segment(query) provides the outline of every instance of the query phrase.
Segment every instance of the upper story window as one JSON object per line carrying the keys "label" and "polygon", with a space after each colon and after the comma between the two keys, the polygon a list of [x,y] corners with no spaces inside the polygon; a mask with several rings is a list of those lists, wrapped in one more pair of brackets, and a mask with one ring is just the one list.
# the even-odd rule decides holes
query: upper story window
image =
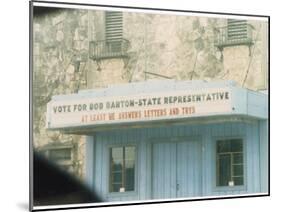
{"label": "upper story window", "polygon": [[134,191],[135,189],[135,147],[133,146],[123,146],[121,147],[116,147],[110,148],[110,182],[109,191],[112,192],[119,192]]}
{"label": "upper story window", "polygon": [[123,13],[118,11],[106,11],[105,14],[105,27],[104,25],[105,35],[104,40],[95,40],[90,42],[90,58],[94,60],[106,59],[119,57],[123,58],[128,56],[127,54],[127,50],[129,46],[129,41],[123,38]]}
{"label": "upper story window", "polygon": [[105,37],[106,41],[110,42],[119,41],[122,39],[123,35],[123,17],[122,12],[114,11],[106,11],[105,14]]}
{"label": "upper story window", "polygon": [[249,46],[253,44],[252,32],[253,28],[252,25],[248,24],[247,20],[232,19],[228,19],[227,21],[227,25],[223,27],[219,28],[216,29],[215,42],[215,46],[222,50],[224,47],[238,45],[247,45]]}
{"label": "upper story window", "polygon": [[243,171],[244,167],[243,156],[243,143],[242,139],[231,139],[227,140],[218,140],[216,143],[216,161],[217,159],[216,167],[216,171],[217,175],[216,184],[218,186],[231,186],[244,185],[244,175]]}
{"label": "upper story window", "polygon": [[227,22],[227,32],[228,40],[230,41],[232,40],[247,39],[248,36],[247,31],[247,22],[246,20],[242,20],[228,19]]}
{"label": "upper story window", "polygon": [[123,23],[122,12],[105,11],[105,34],[106,44],[108,47],[110,52],[115,53],[117,53],[121,51],[123,34]]}

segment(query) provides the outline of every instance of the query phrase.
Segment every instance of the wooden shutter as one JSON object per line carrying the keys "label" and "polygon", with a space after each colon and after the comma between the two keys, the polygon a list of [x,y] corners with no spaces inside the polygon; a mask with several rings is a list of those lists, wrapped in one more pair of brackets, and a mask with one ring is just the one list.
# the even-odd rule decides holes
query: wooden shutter
{"label": "wooden shutter", "polygon": [[227,24],[227,28],[228,40],[234,40],[247,39],[248,34],[247,33],[247,22],[246,20],[242,20],[228,19]]}
{"label": "wooden shutter", "polygon": [[122,12],[114,11],[106,11],[105,16],[106,27],[105,31],[106,31],[105,35],[106,41],[110,42],[111,41],[119,41],[122,39],[123,31],[122,29],[123,25],[122,16]]}

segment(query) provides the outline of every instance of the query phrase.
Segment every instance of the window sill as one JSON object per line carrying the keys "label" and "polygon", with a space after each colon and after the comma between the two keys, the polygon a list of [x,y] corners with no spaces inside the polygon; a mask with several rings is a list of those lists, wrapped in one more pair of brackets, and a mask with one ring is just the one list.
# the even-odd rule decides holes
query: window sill
{"label": "window sill", "polygon": [[246,185],[241,185],[237,186],[218,186],[214,187],[213,191],[215,192],[226,191],[246,191]]}
{"label": "window sill", "polygon": [[135,191],[128,191],[126,192],[111,192],[107,194],[107,197],[112,197],[110,198],[115,197],[130,196],[136,196],[139,194]]}

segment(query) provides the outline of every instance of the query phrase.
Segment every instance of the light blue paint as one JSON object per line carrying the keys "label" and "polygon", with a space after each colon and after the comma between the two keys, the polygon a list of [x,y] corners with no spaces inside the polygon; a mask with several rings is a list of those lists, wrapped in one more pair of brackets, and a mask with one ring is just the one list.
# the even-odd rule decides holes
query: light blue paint
{"label": "light blue paint", "polygon": [[268,127],[268,121],[266,120],[264,121],[259,121],[260,143],[260,169],[261,187],[261,191],[263,192],[267,192],[268,190],[268,173],[269,169],[268,164],[268,130],[267,125]]}
{"label": "light blue paint", "polygon": [[[86,148],[86,176],[88,184],[106,201],[150,200],[151,199],[166,198],[228,195],[267,192],[268,172],[267,151],[268,153],[267,122],[268,114],[267,95],[238,87],[231,81],[208,82],[200,81],[188,81],[162,80],[133,83],[120,85],[113,85],[107,88],[82,91],[77,94],[54,96],[51,101],[76,100],[87,98],[110,97],[155,93],[163,93],[181,91],[195,91],[201,89],[229,89],[231,98],[231,111],[227,112],[207,114],[202,117],[168,120],[161,120],[153,125],[150,121],[140,123],[135,122],[126,125],[125,129],[122,124],[116,124],[114,129],[108,129],[112,125],[100,126],[92,126],[87,131]],[[229,138],[243,138],[244,146],[244,185],[231,187],[216,187],[216,140]],[[136,146],[135,188],[133,192],[109,193],[109,147],[131,145]],[[60,129],[69,132],[76,130],[85,129],[85,126],[69,126]]]}
{"label": "light blue paint", "polygon": [[88,186],[92,187],[93,189],[94,185],[94,180],[93,176],[94,172],[95,162],[94,154],[93,153],[95,149],[94,146],[95,145],[94,136],[86,136],[86,154],[87,156],[85,162],[85,166],[87,171],[86,172],[86,177]]}
{"label": "light blue paint", "polygon": [[232,89],[232,107],[234,108],[233,113],[234,114],[246,114],[247,112],[247,90],[245,89],[235,87],[235,89]]}
{"label": "light blue paint", "polygon": [[268,96],[264,94],[256,92],[250,91],[248,91],[247,95],[247,100],[246,102],[248,107],[247,110],[247,115],[264,119],[267,119],[268,117]]}
{"label": "light blue paint", "polygon": [[[263,122],[255,121],[249,121],[247,122],[232,122],[212,124],[167,126],[151,128],[130,129],[116,130],[95,133],[95,139],[96,148],[94,152],[95,158],[94,183],[98,190],[106,201],[117,201],[140,200],[159,198],[194,197],[199,196],[228,195],[252,193],[267,192],[267,164],[262,162],[262,158],[266,158],[267,154],[263,150],[267,145],[267,138],[265,133],[260,133],[262,127],[267,127]],[[216,179],[215,172],[216,168],[215,157],[215,141],[222,138],[242,138],[244,142],[244,175],[245,185],[234,187],[216,187]],[[109,178],[109,147],[113,145],[123,145],[126,144],[132,144],[137,146],[136,183],[136,192],[114,193],[110,194],[108,190]],[[180,191],[176,191],[176,184],[177,180],[184,188]]]}

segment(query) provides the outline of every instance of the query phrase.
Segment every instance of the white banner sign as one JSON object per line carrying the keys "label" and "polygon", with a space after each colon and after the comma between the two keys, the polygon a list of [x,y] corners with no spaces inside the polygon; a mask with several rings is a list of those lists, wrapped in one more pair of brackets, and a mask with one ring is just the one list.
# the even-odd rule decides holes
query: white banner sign
{"label": "white banner sign", "polygon": [[231,112],[231,92],[227,89],[204,89],[206,90],[190,91],[178,91],[163,93],[153,93],[137,95],[88,98],[81,98],[78,93],[77,99],[67,100],[54,100],[48,103],[47,110],[47,128],[59,128],[83,126],[93,125],[122,123],[146,121],[159,120],[164,120],[182,118],[224,114],[224,113]]}

